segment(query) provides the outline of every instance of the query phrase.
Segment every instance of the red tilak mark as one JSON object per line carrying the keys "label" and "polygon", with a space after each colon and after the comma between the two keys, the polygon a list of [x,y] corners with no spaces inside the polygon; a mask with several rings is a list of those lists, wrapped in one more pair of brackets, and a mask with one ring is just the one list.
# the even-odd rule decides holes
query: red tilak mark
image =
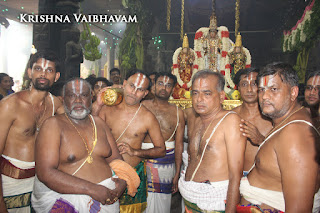
{"label": "red tilak mark", "polygon": [[264,79],[264,86],[267,86],[267,82],[268,80],[267,77],[269,76],[265,76]]}

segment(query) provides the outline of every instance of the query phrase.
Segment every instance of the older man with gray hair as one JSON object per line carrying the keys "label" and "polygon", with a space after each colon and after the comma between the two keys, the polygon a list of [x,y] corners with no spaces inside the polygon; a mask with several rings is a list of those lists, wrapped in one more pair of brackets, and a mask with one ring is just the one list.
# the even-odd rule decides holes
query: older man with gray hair
{"label": "older man with gray hair", "polygon": [[189,131],[189,149],[190,159],[186,174],[181,177],[179,181],[179,190],[184,199],[186,210],[190,212],[235,212],[236,206],[239,202],[240,198],[239,187],[242,174],[246,142],[246,138],[242,135],[239,128],[240,123],[240,118],[234,111],[227,111],[222,108],[222,103],[225,97],[223,89],[225,80],[221,74],[207,70],[203,70],[196,73],[192,81],[192,102],[194,109],[199,115],[195,120],[194,129]]}

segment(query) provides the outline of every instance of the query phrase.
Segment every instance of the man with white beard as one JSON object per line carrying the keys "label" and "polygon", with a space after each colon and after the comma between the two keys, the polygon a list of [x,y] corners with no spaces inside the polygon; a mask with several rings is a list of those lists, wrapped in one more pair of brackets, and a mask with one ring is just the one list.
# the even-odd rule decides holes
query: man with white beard
{"label": "man with white beard", "polygon": [[[32,196],[32,205],[36,212],[55,212],[58,210],[66,212],[119,212],[119,204],[118,199],[126,188],[126,181],[128,186],[128,190],[133,197],[140,182],[139,178],[133,168],[123,161],[110,130],[103,120],[96,116],[90,115],[92,104],[91,87],[84,79],[76,78],[69,81],[64,85],[63,92],[65,114],[61,114],[53,117],[45,121],[37,138],[35,151],[36,167],[36,175],[34,189]],[[112,169],[119,178],[112,178]]]}

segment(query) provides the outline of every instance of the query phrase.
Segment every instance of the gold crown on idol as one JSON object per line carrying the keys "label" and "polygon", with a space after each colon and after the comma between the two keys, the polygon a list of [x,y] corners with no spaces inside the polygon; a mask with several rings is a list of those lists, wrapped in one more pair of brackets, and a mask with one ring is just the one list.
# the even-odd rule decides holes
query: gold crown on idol
{"label": "gold crown on idol", "polygon": [[210,21],[209,30],[213,30],[217,31],[217,19],[215,15],[213,13],[210,18]]}
{"label": "gold crown on idol", "polygon": [[183,40],[182,48],[189,48],[189,44],[187,34],[185,34]]}
{"label": "gold crown on idol", "polygon": [[242,47],[242,42],[240,33],[238,33],[238,35],[236,37],[235,47]]}

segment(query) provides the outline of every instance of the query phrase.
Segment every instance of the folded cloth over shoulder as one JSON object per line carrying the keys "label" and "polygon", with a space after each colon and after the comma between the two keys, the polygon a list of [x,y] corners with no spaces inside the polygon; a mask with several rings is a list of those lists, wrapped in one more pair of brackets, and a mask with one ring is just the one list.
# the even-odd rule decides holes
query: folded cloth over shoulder
{"label": "folded cloth over shoulder", "polygon": [[111,168],[119,178],[125,180],[127,184],[128,192],[127,192],[130,196],[134,197],[137,192],[137,188],[139,187],[140,183],[140,179],[136,171],[130,165],[123,161],[118,159],[111,161],[110,166]]}

